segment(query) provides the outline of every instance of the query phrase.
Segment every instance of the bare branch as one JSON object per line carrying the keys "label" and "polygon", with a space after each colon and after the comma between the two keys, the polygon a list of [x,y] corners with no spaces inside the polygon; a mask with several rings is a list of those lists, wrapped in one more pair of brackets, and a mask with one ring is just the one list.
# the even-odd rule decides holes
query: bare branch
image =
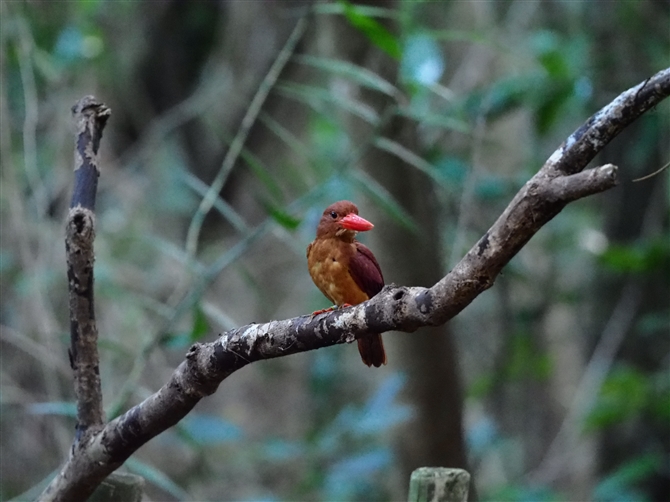
{"label": "bare branch", "polygon": [[551,179],[546,185],[544,196],[549,200],[569,202],[610,189],[617,185],[617,174],[618,168],[610,163],[606,165],[574,174]]}
{"label": "bare branch", "polygon": [[75,140],[75,185],[66,227],[66,247],[68,271],[71,335],[70,361],[74,373],[79,433],[90,427],[100,427],[103,423],[102,395],[99,371],[99,357],[97,347],[98,335],[94,312],[93,276],[95,224],[94,210],[99,172],[97,154],[103,130],[111,111],[91,96],[87,96],[78,102],[72,109],[77,128]]}
{"label": "bare branch", "polygon": [[244,326],[227,332],[214,342],[194,345],[166,384],[156,393],[106,425],[99,433],[88,436],[86,442],[82,442],[43,495],[43,500],[68,500],[85,498],[97,483],[120,465],[143,444],[183,418],[200,399],[213,393],[227,376],[249,363],[343,343],[350,343],[360,336],[392,330],[411,332],[420,327],[443,324],[460,312],[481,293],[492,286],[500,271],[542,226],[552,219],[571,201],[615,186],[617,169],[611,165],[581,172],[603,147],[637,117],[670,95],[670,69],[666,69],[622,94],[585,123],[552,155],[539,172],[524,185],[495,223],[449,274],[431,288],[409,287],[390,285],[369,301],[351,308],[341,309],[325,314]]}
{"label": "bare branch", "polygon": [[646,180],[655,176],[659,174],[665,170],[669,167],[670,167],[670,162],[667,162],[667,163],[657,170],[649,174],[639,178],[632,180],[634,182],[638,182]]}
{"label": "bare branch", "polygon": [[670,92],[670,67],[660,71],[648,79],[624,92],[595,114],[578,129],[570,135],[566,141],[553,153],[543,168],[556,174],[571,174],[581,171],[594,157],[601,150],[626,127],[641,115],[655,106],[661,101],[667,97]]}

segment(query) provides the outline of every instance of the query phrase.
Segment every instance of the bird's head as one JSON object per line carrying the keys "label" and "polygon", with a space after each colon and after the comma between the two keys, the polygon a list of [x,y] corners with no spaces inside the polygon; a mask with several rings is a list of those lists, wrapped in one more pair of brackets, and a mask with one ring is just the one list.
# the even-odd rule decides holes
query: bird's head
{"label": "bird's head", "polygon": [[347,241],[352,241],[358,231],[367,231],[373,228],[373,224],[358,215],[358,209],[356,205],[349,201],[338,201],[326,208],[317,227],[317,238],[337,237]]}

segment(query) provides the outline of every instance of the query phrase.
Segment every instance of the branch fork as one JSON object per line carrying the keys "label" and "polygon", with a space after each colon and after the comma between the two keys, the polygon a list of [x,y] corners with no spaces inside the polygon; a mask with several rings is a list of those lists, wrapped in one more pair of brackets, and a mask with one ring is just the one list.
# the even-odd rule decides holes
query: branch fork
{"label": "branch fork", "polygon": [[67,229],[68,265],[72,329],[72,354],[80,426],[87,429],[71,455],[39,500],[85,500],[100,482],[146,442],[184,418],[200,399],[215,392],[222,381],[233,372],[254,361],[282,356],[342,343],[350,343],[360,336],[392,330],[411,332],[420,327],[443,324],[460,312],[482,292],[491,287],[502,269],[541,227],[555,216],[570,202],[614,187],[617,183],[617,168],[610,164],[584,171],[585,167],[604,146],[633,121],[670,95],[670,71],[669,67],[623,93],[574,132],[551,156],[537,174],[522,187],[499,218],[448,275],[429,288],[388,285],[372,299],[359,305],[323,314],[249,325],[228,331],[213,342],[193,345],[166,384],[154,394],[122,415],[103,425],[97,347],[97,332],[93,310],[93,267],[94,207],[98,172],[97,150],[110,111],[92,97],[83,98],[73,109],[77,125],[75,165],[75,187]]}

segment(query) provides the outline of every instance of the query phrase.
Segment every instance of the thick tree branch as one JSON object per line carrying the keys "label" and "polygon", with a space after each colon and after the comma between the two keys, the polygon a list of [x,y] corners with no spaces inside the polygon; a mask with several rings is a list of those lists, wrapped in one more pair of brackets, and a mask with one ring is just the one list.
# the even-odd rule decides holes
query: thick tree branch
{"label": "thick tree branch", "polygon": [[449,274],[431,288],[409,287],[389,285],[371,300],[362,304],[313,317],[307,316],[261,324],[253,324],[229,331],[214,342],[194,345],[169,380],[159,391],[108,424],[99,432],[80,444],[43,496],[43,500],[68,500],[85,498],[97,483],[120,465],[145,442],[181,420],[200,399],[215,392],[218,386],[228,375],[254,361],[284,356],[341,343],[350,343],[360,336],[392,330],[411,332],[422,326],[442,324],[455,316],[481,293],[492,286],[500,271],[541,227],[561,211],[566,204],[579,198],[606,190],[616,185],[616,167],[609,165],[582,172],[585,167],[602,148],[637,117],[670,95],[670,69],[666,69],[622,94],[585,123],[554,153],[536,175],[525,184],[495,223]]}

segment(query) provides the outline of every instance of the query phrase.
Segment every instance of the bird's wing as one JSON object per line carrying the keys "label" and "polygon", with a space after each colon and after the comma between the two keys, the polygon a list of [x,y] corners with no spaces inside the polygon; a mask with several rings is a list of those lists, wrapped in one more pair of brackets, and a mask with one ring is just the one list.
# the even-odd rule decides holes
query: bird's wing
{"label": "bird's wing", "polygon": [[349,262],[349,272],[355,283],[371,298],[382,290],[384,283],[384,279],[379,265],[372,252],[364,245],[359,242],[355,242],[356,248],[356,252],[351,258]]}

